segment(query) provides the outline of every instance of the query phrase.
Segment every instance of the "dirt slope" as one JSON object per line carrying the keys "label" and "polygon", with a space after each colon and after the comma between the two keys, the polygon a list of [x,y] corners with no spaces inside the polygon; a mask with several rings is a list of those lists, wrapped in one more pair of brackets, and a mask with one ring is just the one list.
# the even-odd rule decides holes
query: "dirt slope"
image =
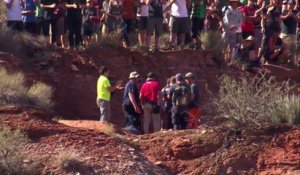
{"label": "dirt slope", "polygon": [[14,129],[18,128],[25,132],[28,136],[30,140],[26,147],[27,162],[40,162],[40,169],[42,170],[42,174],[67,174],[59,168],[58,157],[60,154],[70,150],[78,155],[78,159],[81,161],[80,165],[75,168],[72,174],[80,173],[83,174],[122,174],[126,175],[137,174],[143,174],[147,173],[152,174],[166,174],[165,171],[151,163],[148,159],[129,145],[124,139],[120,138],[109,137],[98,131],[70,127],[63,125],[51,120],[50,115],[42,111],[36,109],[11,106],[0,109],[1,119],[1,126],[5,125]]}

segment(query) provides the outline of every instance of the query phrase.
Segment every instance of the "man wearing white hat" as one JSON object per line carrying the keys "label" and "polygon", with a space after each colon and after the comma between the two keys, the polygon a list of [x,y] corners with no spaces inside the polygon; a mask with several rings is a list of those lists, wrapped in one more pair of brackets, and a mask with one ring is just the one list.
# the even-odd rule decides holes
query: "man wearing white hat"
{"label": "man wearing white hat", "polygon": [[141,110],[139,96],[139,90],[137,86],[137,80],[140,75],[135,71],[129,74],[129,81],[127,82],[125,86],[123,100],[123,104],[122,104],[126,122],[126,127],[125,129],[134,134],[140,134],[141,132],[140,115],[142,111]]}

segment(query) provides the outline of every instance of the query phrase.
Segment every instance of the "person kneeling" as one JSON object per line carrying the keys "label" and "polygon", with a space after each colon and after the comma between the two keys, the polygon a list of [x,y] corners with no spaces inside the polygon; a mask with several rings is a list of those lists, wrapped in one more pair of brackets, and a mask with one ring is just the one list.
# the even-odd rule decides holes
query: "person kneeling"
{"label": "person kneeling", "polygon": [[242,65],[242,70],[249,71],[253,71],[255,72],[262,71],[262,68],[261,61],[257,55],[256,52],[256,50],[254,38],[253,36],[248,36],[241,44],[237,44],[234,49],[232,55],[233,62],[236,62]]}

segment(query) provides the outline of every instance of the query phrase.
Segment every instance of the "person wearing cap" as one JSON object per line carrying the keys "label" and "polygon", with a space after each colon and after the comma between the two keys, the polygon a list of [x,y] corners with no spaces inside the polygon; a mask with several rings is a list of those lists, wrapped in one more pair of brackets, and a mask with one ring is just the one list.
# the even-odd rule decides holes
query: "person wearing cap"
{"label": "person wearing cap", "polygon": [[224,13],[223,22],[223,36],[227,41],[230,47],[230,50],[235,47],[235,46],[237,43],[237,34],[241,32],[241,26],[243,19],[242,13],[238,7],[241,5],[240,1],[236,0],[230,0],[229,2],[229,6],[227,6],[223,7],[222,12]]}
{"label": "person wearing cap", "polygon": [[171,110],[172,114],[171,118],[172,118],[173,129],[176,130],[187,129],[188,113],[188,105],[190,101],[191,97],[190,87],[188,86],[184,80],[184,78],[183,74],[179,73],[175,75],[176,79],[176,84],[172,87],[170,91],[170,95],[172,99],[172,108]]}
{"label": "person wearing cap", "polygon": [[153,72],[149,72],[147,76],[147,80],[146,81],[142,86],[140,92],[140,99],[142,106],[144,114],[143,123],[144,134],[148,134],[149,132],[150,125],[153,124],[154,132],[160,131],[161,127],[160,119],[160,106],[158,102],[160,98],[160,90],[161,90],[159,82],[156,80],[156,76]]}
{"label": "person wearing cap", "polygon": [[232,61],[242,65],[242,69],[244,70],[251,71],[259,71],[259,70],[261,67],[260,60],[256,53],[256,47],[255,43],[254,38],[253,36],[250,36],[243,40],[244,41],[240,44],[237,44],[235,48],[234,49],[232,57],[233,60]]}
{"label": "person wearing cap", "polygon": [[139,76],[140,76],[136,71],[129,73],[129,81],[126,83],[124,91],[123,102],[122,106],[125,117],[126,123],[126,127],[125,129],[134,134],[140,134],[141,132],[140,114],[142,113],[139,97],[139,90],[137,86],[137,81]]}
{"label": "person wearing cap", "polygon": [[100,109],[100,121],[110,121],[111,116],[110,103],[111,97],[111,93],[117,90],[118,89],[123,89],[122,85],[121,87],[121,82],[118,82],[115,86],[111,86],[110,82],[108,79],[110,73],[108,68],[104,66],[101,66],[99,70],[100,76],[97,82],[97,104]]}
{"label": "person wearing cap", "polygon": [[193,73],[192,72],[188,72],[187,74],[186,72],[185,79],[186,83],[190,86],[191,92],[191,100],[189,104],[188,103],[189,112],[188,123],[188,127],[189,129],[196,128],[198,125],[199,127],[199,119],[201,115],[200,102],[200,91],[198,86],[195,82],[195,78]]}
{"label": "person wearing cap", "polygon": [[162,129],[172,129],[173,127],[171,120],[171,116],[172,100],[170,95],[170,91],[172,87],[176,82],[176,80],[175,76],[171,76],[173,77],[168,78],[166,84],[166,86],[162,88],[161,93],[163,103],[162,108],[162,118],[161,123]]}

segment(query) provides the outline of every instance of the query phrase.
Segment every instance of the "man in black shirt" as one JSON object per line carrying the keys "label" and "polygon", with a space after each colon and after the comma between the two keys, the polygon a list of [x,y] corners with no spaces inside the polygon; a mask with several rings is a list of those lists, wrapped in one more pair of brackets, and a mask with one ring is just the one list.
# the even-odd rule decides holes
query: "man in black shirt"
{"label": "man in black shirt", "polygon": [[42,25],[43,35],[45,36],[49,36],[49,32],[50,26],[51,24],[51,36],[49,39],[50,43],[54,44],[56,41],[56,18],[54,14],[54,11],[58,2],[58,0],[41,0],[41,6],[43,18],[43,23],[42,21],[43,27]]}
{"label": "man in black shirt", "polygon": [[184,76],[180,73],[176,74],[176,84],[173,85],[170,91],[170,95],[172,99],[172,110],[171,108],[172,116],[172,123],[175,131],[176,130],[187,129],[188,115],[188,105],[190,101],[191,97],[191,92],[190,87],[186,84],[184,80]]}
{"label": "man in black shirt", "polygon": [[69,44],[70,48],[73,48],[79,46],[82,41],[81,29],[82,27],[82,16],[81,9],[84,8],[85,4],[86,4],[86,0],[67,0],[67,5],[66,3],[67,11],[67,26],[69,33]]}

